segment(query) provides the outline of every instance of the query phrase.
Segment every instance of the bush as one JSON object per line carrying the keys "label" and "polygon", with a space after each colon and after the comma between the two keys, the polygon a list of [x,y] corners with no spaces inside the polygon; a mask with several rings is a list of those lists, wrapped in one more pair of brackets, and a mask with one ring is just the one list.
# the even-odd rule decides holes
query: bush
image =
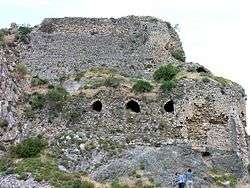
{"label": "bush", "polygon": [[37,76],[36,76],[32,78],[31,83],[32,86],[37,86],[46,84],[49,82],[46,80],[41,79]]}
{"label": "bush", "polygon": [[78,73],[77,73],[74,80],[76,81],[80,81],[83,76],[84,78],[85,72],[80,72]]}
{"label": "bush", "polygon": [[80,180],[74,180],[76,181],[71,181],[67,183],[64,187],[65,188],[94,188],[95,186],[93,183],[86,181],[81,182]]}
{"label": "bush", "polygon": [[174,80],[166,80],[168,81],[163,81],[161,85],[161,89],[165,92],[170,91],[174,88],[176,87],[176,81]]}
{"label": "bush", "polygon": [[23,64],[19,64],[17,65],[16,66],[16,70],[18,74],[22,77],[23,77],[27,74],[28,70],[27,72],[27,67]]}
{"label": "bush", "polygon": [[3,46],[4,43],[3,40],[5,33],[3,29],[0,29],[0,47]]}
{"label": "bush", "polygon": [[152,90],[153,88],[153,87],[149,82],[142,80],[137,80],[135,84],[134,84],[132,89],[136,92],[148,92]]}
{"label": "bush", "polygon": [[205,76],[207,77],[202,77],[202,81],[205,83],[211,82],[210,81],[209,77]]}
{"label": "bush", "polygon": [[25,42],[23,43],[27,43],[28,39],[28,34],[33,30],[28,26],[22,25],[24,26],[20,26],[18,29],[19,37],[20,41]]}
{"label": "bush", "polygon": [[185,62],[185,55],[183,51],[182,50],[178,50],[174,52],[173,51],[172,55],[174,58],[183,62]]}
{"label": "bush", "polygon": [[100,79],[92,80],[87,83],[88,84],[83,87],[86,89],[95,89],[102,86],[110,87],[114,87],[115,88],[119,86],[120,84],[120,82],[121,80],[112,76],[109,77],[105,79]]}
{"label": "bush", "polygon": [[64,88],[60,86],[57,86],[55,87],[48,91],[50,92],[47,93],[47,97],[48,101],[53,102],[60,102],[64,101],[67,97],[68,93],[67,92]]}
{"label": "bush", "polygon": [[44,107],[45,103],[45,96],[41,94],[35,93],[37,94],[32,95],[30,103],[33,110],[34,109],[40,109]]}
{"label": "bush", "polygon": [[247,168],[248,170],[249,175],[250,173],[250,164],[248,164]]}
{"label": "bush", "polygon": [[0,118],[0,128],[3,128],[8,127],[8,121],[5,119],[1,117]]}
{"label": "bush", "polygon": [[155,71],[153,76],[156,81],[165,81],[173,79],[179,71],[177,67],[175,65],[169,64],[166,66],[162,66],[160,67]]}
{"label": "bush", "polygon": [[0,159],[0,172],[3,172],[8,170],[8,168],[12,166],[12,161],[9,159],[5,157],[4,157]]}
{"label": "bush", "polygon": [[66,109],[67,111],[65,112],[66,116],[67,119],[71,122],[77,122],[80,118],[82,114],[84,111],[84,109],[80,107],[76,106],[72,107],[74,108],[68,109],[70,108]]}
{"label": "bush", "polygon": [[26,107],[24,110],[24,114],[26,118],[30,119],[34,118],[34,113],[31,107]]}
{"label": "bush", "polygon": [[129,188],[129,186],[121,183],[117,180],[114,180],[111,184],[111,188]]}
{"label": "bush", "polygon": [[224,86],[228,85],[231,81],[222,77],[215,76],[212,78]]}
{"label": "bush", "polygon": [[16,157],[26,158],[33,157],[37,156],[44,147],[45,145],[41,139],[37,137],[35,139],[35,137],[33,138],[31,137],[18,144],[14,147],[14,153],[18,156]]}
{"label": "bush", "polygon": [[116,78],[112,76],[110,76],[104,80],[104,85],[107,87],[118,87],[120,84],[120,79]]}

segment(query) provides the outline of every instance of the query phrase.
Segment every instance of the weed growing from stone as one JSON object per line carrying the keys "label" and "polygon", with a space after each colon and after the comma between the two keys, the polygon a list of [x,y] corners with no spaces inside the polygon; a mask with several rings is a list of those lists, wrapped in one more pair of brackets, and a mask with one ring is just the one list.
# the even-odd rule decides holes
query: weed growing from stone
{"label": "weed growing from stone", "polygon": [[174,52],[173,51],[172,55],[174,58],[180,61],[185,62],[185,55],[183,51],[179,50],[178,50]]}
{"label": "weed growing from stone", "polygon": [[16,67],[16,71],[18,74],[19,75],[22,77],[23,77],[28,73],[27,68],[24,64],[17,64]]}
{"label": "weed growing from stone", "polygon": [[159,82],[160,81],[166,81],[171,80],[176,76],[179,71],[179,70],[175,65],[169,64],[168,65],[164,66],[166,65],[160,67],[155,71],[153,76],[155,80]]}
{"label": "weed growing from stone", "polygon": [[22,158],[26,158],[33,157],[37,156],[45,146],[45,144],[42,140],[41,138],[36,137],[36,138],[31,137],[16,145],[13,149],[14,154],[18,157]]}
{"label": "weed growing from stone", "polygon": [[32,78],[31,83],[32,86],[38,86],[43,85],[48,83],[48,81],[40,78],[37,76],[36,76]]}
{"label": "weed growing from stone", "polygon": [[150,83],[144,80],[137,80],[133,86],[133,91],[140,93],[144,92],[148,92],[152,91],[153,87]]}
{"label": "weed growing from stone", "polygon": [[176,87],[177,83],[176,85],[176,80],[166,80],[168,81],[163,81],[161,84],[160,89],[161,87],[162,91],[167,92],[171,91],[172,89]]}

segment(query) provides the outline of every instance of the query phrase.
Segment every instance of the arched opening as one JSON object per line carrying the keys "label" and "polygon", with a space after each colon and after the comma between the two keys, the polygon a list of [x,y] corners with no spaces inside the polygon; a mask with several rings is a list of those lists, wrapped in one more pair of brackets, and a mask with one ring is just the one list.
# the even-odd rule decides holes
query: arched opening
{"label": "arched opening", "polygon": [[101,101],[98,100],[96,101],[92,104],[92,109],[98,112],[100,112],[102,109],[102,105]]}
{"label": "arched opening", "polygon": [[126,109],[128,109],[134,112],[139,113],[140,112],[140,108],[139,104],[135,101],[134,100],[130,100],[126,105]]}
{"label": "arched opening", "polygon": [[205,68],[201,67],[199,67],[195,70],[199,73],[203,72],[204,73],[208,73],[208,72]]}
{"label": "arched opening", "polygon": [[202,152],[202,157],[207,157],[211,156],[210,152],[206,151],[204,152]]}
{"label": "arched opening", "polygon": [[175,112],[174,111],[174,103],[171,99],[171,101],[168,101],[164,106],[165,111],[171,113]]}

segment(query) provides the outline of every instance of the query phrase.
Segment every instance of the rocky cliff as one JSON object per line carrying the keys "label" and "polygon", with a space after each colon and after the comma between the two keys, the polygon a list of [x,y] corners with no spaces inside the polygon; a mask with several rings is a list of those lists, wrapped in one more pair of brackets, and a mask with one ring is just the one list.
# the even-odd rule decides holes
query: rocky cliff
{"label": "rocky cliff", "polygon": [[[3,30],[0,54],[1,75],[0,116],[0,170],[2,174],[0,181],[1,187],[19,187],[23,186],[46,187],[54,186],[58,187],[69,186],[87,177],[96,183],[96,187],[113,186],[120,181],[134,187],[144,187],[148,186],[171,187],[176,172],[184,173],[190,167],[194,172],[194,180],[197,186],[221,185],[226,184],[234,185],[249,174],[247,168],[249,162],[246,129],[245,105],[246,95],[241,86],[227,79],[215,76],[208,70],[199,64],[185,62],[185,55],[179,38],[170,23],[150,17],[140,17],[130,16],[117,19],[91,18],[69,18],[45,19],[40,25],[30,28],[13,24],[11,28]],[[30,149],[26,141],[37,137],[45,143],[40,152],[33,156],[26,154],[38,149]],[[45,173],[46,166],[53,174]],[[20,147],[25,148],[20,156]],[[97,182],[107,182],[101,185]],[[64,179],[59,183],[58,178]],[[17,180],[24,176],[24,180]]]}

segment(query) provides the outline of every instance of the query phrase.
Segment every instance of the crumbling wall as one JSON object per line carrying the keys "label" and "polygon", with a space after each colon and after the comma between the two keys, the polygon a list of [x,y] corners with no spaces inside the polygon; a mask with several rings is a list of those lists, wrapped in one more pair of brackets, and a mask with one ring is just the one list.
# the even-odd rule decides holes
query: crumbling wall
{"label": "crumbling wall", "polygon": [[136,17],[131,16],[117,19],[93,18],[69,18],[45,19],[38,28],[31,33],[30,38],[29,50],[21,53],[22,62],[27,65],[32,75],[37,75],[42,78],[58,80],[64,76],[81,72],[94,67],[105,67],[112,68],[123,74],[136,77],[150,77],[155,68],[164,63],[178,61],[171,54],[175,52],[182,56],[185,56],[182,47],[181,43],[177,34],[169,23],[150,17]]}

